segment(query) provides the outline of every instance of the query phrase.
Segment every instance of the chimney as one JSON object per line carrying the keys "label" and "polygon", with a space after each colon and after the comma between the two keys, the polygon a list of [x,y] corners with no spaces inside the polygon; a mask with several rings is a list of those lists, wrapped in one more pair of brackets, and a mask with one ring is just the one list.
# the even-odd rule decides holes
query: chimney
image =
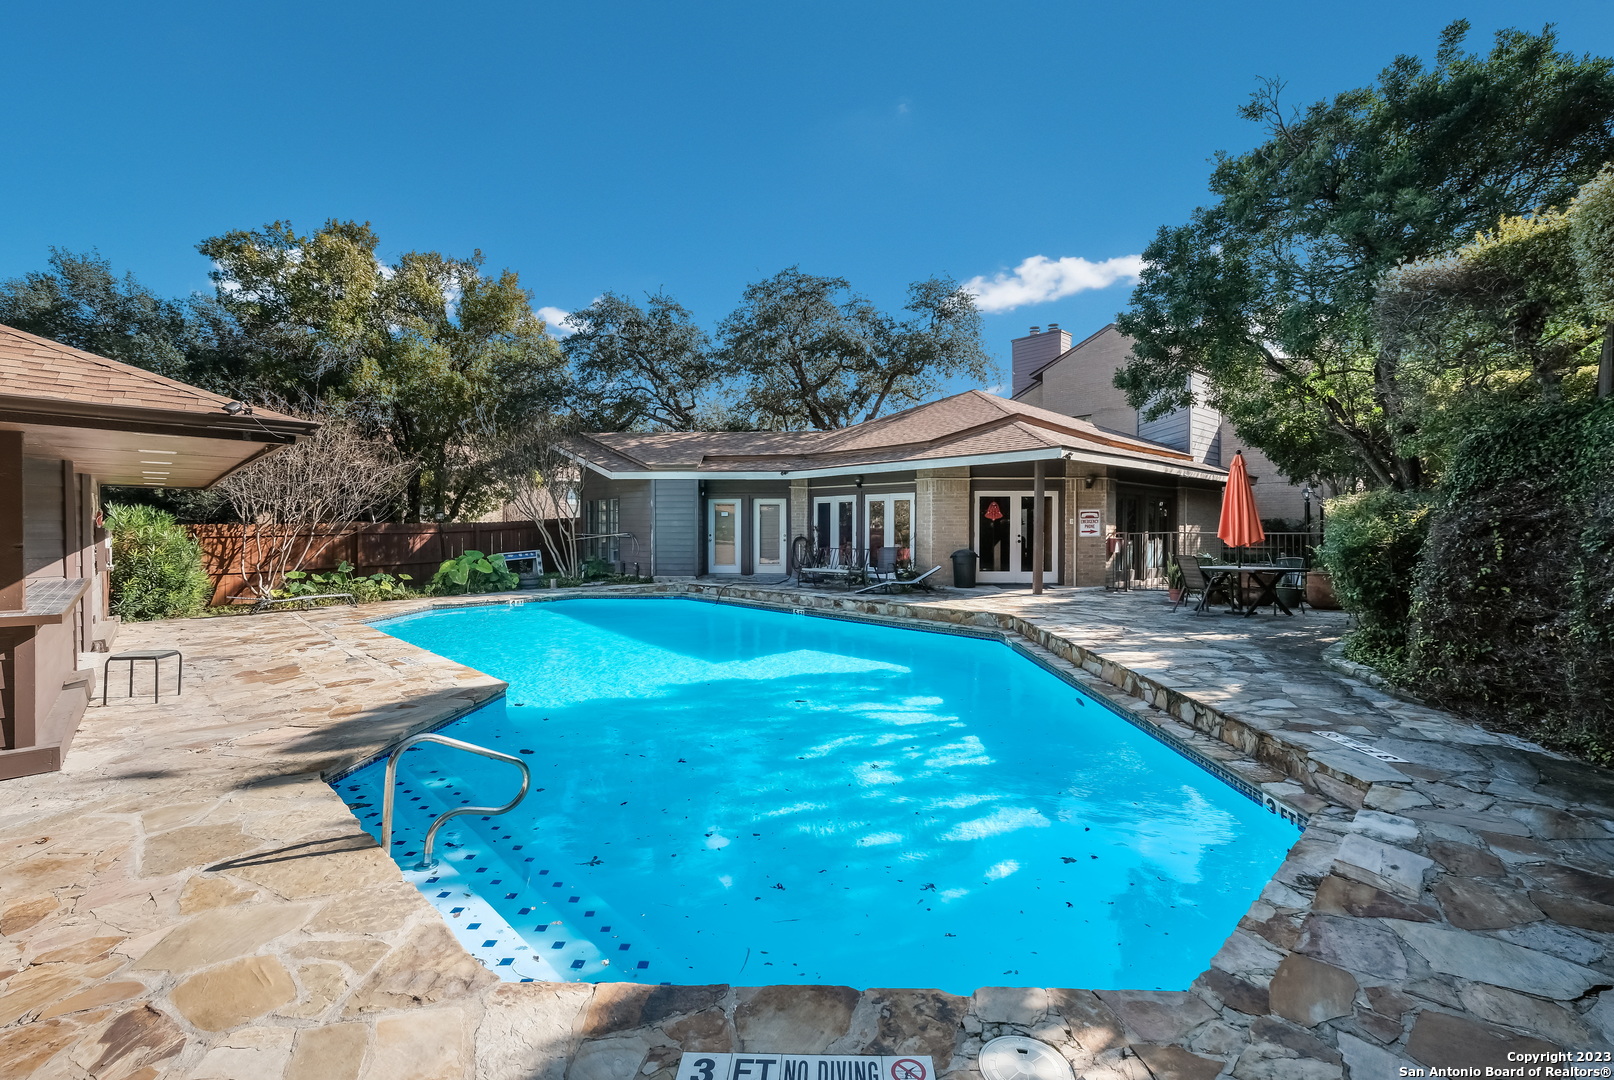
{"label": "chimney", "polygon": [[1070,335],[1059,328],[1057,323],[1049,323],[1046,333],[1034,325],[1027,336],[1013,339],[1011,343],[1012,361],[1012,375],[1011,390],[1012,396],[1017,397],[1033,383],[1032,373],[1039,370],[1068,350],[1071,345]]}

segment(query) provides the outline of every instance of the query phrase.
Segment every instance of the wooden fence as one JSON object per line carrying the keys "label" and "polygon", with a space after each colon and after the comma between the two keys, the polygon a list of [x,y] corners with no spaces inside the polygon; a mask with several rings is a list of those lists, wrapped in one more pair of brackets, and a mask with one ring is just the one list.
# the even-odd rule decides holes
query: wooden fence
{"label": "wooden fence", "polygon": [[[316,572],[335,569],[343,560],[353,565],[355,574],[387,573],[412,575],[412,587],[422,588],[443,562],[471,549],[487,554],[536,549],[544,551],[546,567],[557,564],[534,521],[442,524],[389,524],[351,523],[315,529],[308,555],[296,569]],[[275,526],[217,524],[186,526],[203,548],[204,566],[214,582],[213,604],[223,604],[232,596],[251,591],[261,549],[274,549],[283,535]]]}

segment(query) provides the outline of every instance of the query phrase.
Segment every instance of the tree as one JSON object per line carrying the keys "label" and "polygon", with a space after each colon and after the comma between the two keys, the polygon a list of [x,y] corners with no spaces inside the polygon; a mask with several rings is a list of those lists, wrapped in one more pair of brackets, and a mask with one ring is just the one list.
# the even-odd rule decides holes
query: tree
{"label": "tree", "polygon": [[1501,31],[1487,56],[1462,52],[1468,24],[1456,21],[1444,31],[1433,67],[1403,55],[1381,73],[1376,83],[1295,112],[1282,107],[1278,83],[1267,83],[1242,113],[1267,128],[1268,140],[1244,155],[1220,155],[1209,186],[1219,201],[1196,211],[1187,225],[1163,228],[1145,253],[1146,267],[1119,326],[1135,340],[1133,358],[1116,378],[1134,405],[1154,417],[1188,402],[1190,375],[1206,377],[1210,404],[1228,415],[1241,435],[1262,448],[1293,478],[1338,472],[1342,464],[1373,485],[1416,490],[1430,481],[1416,447],[1421,417],[1409,406],[1397,352],[1381,348],[1371,308],[1379,277],[1400,263],[1447,253],[1505,216],[1562,204],[1614,154],[1614,60],[1558,53],[1554,32]]}
{"label": "tree", "polygon": [[219,385],[214,358],[227,334],[219,320],[221,313],[206,299],[179,301],[161,298],[139,283],[131,273],[118,279],[108,260],[93,251],[81,255],[51,247],[48,269],[0,282],[0,323],[170,377],[213,388]]}
{"label": "tree", "polygon": [[570,452],[571,438],[585,426],[574,417],[562,414],[534,412],[513,432],[501,462],[511,504],[522,518],[536,522],[544,546],[557,562],[553,567],[563,578],[581,577],[581,549],[579,539],[583,468]]}
{"label": "tree", "polygon": [[670,431],[689,431],[711,426],[722,409],[717,404],[727,372],[721,360],[713,354],[707,334],[693,322],[689,312],[663,291],[650,295],[643,308],[623,296],[608,291],[587,307],[571,314],[567,322],[574,332],[562,342],[563,351],[573,368],[578,410],[595,430],[623,430],[646,425]]}
{"label": "tree", "polygon": [[719,331],[723,361],[748,385],[737,409],[769,428],[837,428],[872,419],[889,410],[907,407],[934,395],[948,378],[986,379],[990,362],[981,344],[979,315],[972,297],[948,279],[931,279],[910,285],[907,321],[882,312],[862,296],[850,293],[846,279],[810,275],[793,266],[746,289],[740,307],[725,320]]}
{"label": "tree", "polygon": [[388,265],[377,256],[378,238],[368,224],[332,220],[310,235],[300,235],[288,221],[225,234],[198,245],[214,262],[219,303],[240,324],[264,393],[276,392],[316,408],[336,407],[360,422],[367,433],[383,437],[416,469],[392,514],[404,520],[452,519],[487,508],[499,484],[494,463],[502,434],[533,408],[547,407],[564,395],[564,374],[557,344],[546,332],[515,272],[484,275],[482,254],[460,259],[433,252],[410,252]]}
{"label": "tree", "polygon": [[499,447],[532,413],[549,409],[565,395],[565,375],[559,348],[531,307],[530,298],[511,270],[491,277],[481,273],[482,257],[479,251],[469,260],[455,260],[433,253],[408,253],[394,266],[384,294],[396,326],[387,342],[359,360],[348,391],[356,408],[417,470],[406,489],[404,515],[408,520],[453,519],[489,508],[500,490]]}
{"label": "tree", "polygon": [[1605,324],[1597,387],[1597,395],[1604,398],[1614,396],[1614,165],[1610,165],[1582,187],[1574,203],[1570,239],[1584,297],[1594,317]]}
{"label": "tree", "polygon": [[290,570],[299,569],[322,540],[325,528],[363,519],[385,509],[415,470],[383,441],[367,436],[351,418],[328,416],[314,435],[264,456],[227,476],[217,487],[252,531],[249,537],[254,549],[252,584],[260,596],[268,596]]}

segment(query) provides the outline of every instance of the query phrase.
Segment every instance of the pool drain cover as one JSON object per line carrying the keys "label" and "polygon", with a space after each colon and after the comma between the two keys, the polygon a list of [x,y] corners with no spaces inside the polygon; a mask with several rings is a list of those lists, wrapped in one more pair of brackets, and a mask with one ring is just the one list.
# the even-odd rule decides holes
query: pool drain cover
{"label": "pool drain cover", "polygon": [[1073,1080],[1073,1071],[1064,1057],[1046,1043],[1024,1036],[1003,1036],[990,1041],[983,1046],[978,1057],[980,1071],[987,1080]]}

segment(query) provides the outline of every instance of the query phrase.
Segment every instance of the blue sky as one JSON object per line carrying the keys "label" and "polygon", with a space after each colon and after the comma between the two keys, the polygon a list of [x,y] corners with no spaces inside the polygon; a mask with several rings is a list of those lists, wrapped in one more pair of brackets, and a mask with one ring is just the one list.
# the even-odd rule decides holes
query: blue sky
{"label": "blue sky", "polygon": [[[745,284],[796,263],[809,272],[843,276],[882,305],[900,307],[907,282],[933,275],[1011,283],[985,292],[987,345],[1006,363],[1009,338],[1052,320],[1079,337],[1107,322],[1127,301],[1129,263],[1161,224],[1179,222],[1203,197],[1213,152],[1246,148],[1260,133],[1235,114],[1261,76],[1281,76],[1297,105],[1367,81],[1398,52],[1431,56],[1440,28],[1457,16],[1474,22],[1470,45],[1487,48],[1495,28],[1556,22],[1565,47],[1578,52],[1614,49],[1614,6],[1606,3],[1003,3],[476,3],[25,4],[7,12],[8,59],[0,69],[8,166],[0,171],[0,277],[43,267],[49,246],[97,250],[160,293],[209,289],[199,239],[281,218],[309,230],[330,216],[372,221],[387,256],[414,249],[485,253],[490,267],[516,269],[540,306],[574,310],[608,288],[635,296],[663,286],[712,327],[735,305]],[[1040,274],[1027,283],[1015,268],[1041,256]],[[1032,303],[1083,282],[1092,287]]]}

